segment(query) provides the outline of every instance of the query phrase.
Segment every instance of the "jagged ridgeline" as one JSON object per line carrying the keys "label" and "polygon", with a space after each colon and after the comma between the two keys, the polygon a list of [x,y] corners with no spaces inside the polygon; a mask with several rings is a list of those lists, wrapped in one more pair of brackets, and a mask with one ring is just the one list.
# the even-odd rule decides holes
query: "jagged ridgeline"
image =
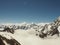
{"label": "jagged ridgeline", "polygon": [[59,27],[60,29],[60,17],[59,17],[51,23],[47,24],[46,23],[40,31],[38,31],[39,33],[35,35],[37,35],[42,38],[46,37],[51,36],[57,35],[59,38],[60,31]]}
{"label": "jagged ridgeline", "polygon": [[60,25],[60,15],[54,22],[55,25],[58,26]]}

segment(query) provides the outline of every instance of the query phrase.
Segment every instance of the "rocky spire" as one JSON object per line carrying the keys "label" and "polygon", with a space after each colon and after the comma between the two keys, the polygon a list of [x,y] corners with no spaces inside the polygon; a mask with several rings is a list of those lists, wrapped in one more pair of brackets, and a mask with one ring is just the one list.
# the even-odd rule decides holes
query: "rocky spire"
{"label": "rocky spire", "polygon": [[56,26],[60,25],[60,15],[54,22],[54,23]]}

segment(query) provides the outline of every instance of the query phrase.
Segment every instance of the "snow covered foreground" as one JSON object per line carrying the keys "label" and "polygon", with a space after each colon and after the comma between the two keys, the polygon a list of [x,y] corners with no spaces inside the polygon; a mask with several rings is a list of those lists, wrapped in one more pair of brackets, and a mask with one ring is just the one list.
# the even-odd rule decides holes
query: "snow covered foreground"
{"label": "snow covered foreground", "polygon": [[[51,39],[53,38],[48,39],[50,38],[42,39],[34,34],[36,33],[33,29],[31,30],[22,30],[18,29],[20,30],[15,30],[15,33],[14,34],[10,34],[11,36],[19,42],[20,42],[21,45],[60,45],[60,37],[55,39],[56,38]],[[5,34],[5,33],[4,32],[4,34]]]}

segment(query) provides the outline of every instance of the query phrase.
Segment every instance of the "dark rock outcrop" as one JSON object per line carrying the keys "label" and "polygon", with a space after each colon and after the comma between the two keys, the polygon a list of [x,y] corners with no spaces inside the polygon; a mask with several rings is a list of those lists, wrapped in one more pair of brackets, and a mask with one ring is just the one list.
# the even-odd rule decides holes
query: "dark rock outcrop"
{"label": "dark rock outcrop", "polygon": [[10,29],[9,27],[5,27],[3,31],[4,33],[5,31],[13,34],[14,34],[14,32],[13,28]]}
{"label": "dark rock outcrop", "polygon": [[53,25],[51,28],[53,29],[50,31],[51,36],[55,35],[56,33],[59,37],[59,32],[57,28],[59,27],[55,27],[54,29]]}
{"label": "dark rock outcrop", "polygon": [[[8,44],[6,45],[10,44],[8,45],[21,45],[19,42],[12,38],[13,39],[7,39],[7,38],[2,36],[1,34],[0,37],[0,45],[4,45]],[[7,42],[6,43],[6,44],[4,43]],[[4,42],[4,41],[5,41],[5,42]]]}

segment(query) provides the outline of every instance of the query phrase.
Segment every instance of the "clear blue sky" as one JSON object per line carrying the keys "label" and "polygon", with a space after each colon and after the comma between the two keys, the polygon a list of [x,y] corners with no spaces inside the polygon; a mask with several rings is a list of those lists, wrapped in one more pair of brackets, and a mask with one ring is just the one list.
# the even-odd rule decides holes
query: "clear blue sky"
{"label": "clear blue sky", "polygon": [[22,22],[50,22],[57,18],[59,15],[60,17],[60,0],[0,0],[0,22],[13,22],[17,23]]}

